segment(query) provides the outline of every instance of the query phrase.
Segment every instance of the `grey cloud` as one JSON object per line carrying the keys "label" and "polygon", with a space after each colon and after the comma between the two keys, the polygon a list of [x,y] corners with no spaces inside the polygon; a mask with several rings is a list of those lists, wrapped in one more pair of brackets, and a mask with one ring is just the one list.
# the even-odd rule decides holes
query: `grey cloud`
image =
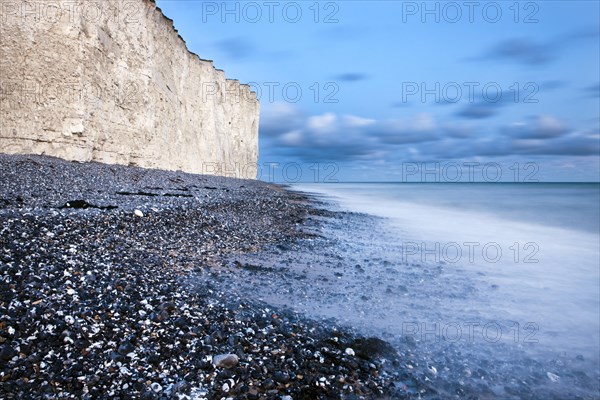
{"label": "grey cloud", "polygon": [[334,146],[330,145],[322,145],[318,146],[302,147],[295,149],[290,153],[306,162],[334,162],[353,161],[370,158],[378,151],[359,142],[349,142],[342,144],[338,144]]}
{"label": "grey cloud", "polygon": [[433,153],[446,158],[458,158],[482,156],[489,156],[493,157],[502,156],[527,155],[545,156],[578,156],[597,155],[600,151],[600,134],[596,132],[573,132],[567,127],[559,123],[555,118],[538,116],[522,124],[514,124],[500,129],[499,134],[491,133],[479,138],[473,137],[467,140],[455,141],[453,146],[443,146],[436,145],[431,148]]}
{"label": "grey cloud", "polygon": [[575,32],[570,32],[559,36],[544,42],[535,41],[524,37],[506,39],[491,46],[491,48],[482,55],[471,59],[472,60],[490,60],[514,62],[519,64],[533,66],[539,66],[549,64],[557,59],[557,55],[579,43],[591,39],[597,39],[599,36],[598,27],[587,27]]}
{"label": "grey cloud", "polygon": [[259,134],[263,137],[278,137],[288,132],[299,129],[303,126],[304,116],[295,108],[286,103],[266,104],[261,113],[259,129]]}
{"label": "grey cloud", "polygon": [[526,38],[512,38],[496,44],[481,58],[486,59],[512,61],[523,64],[532,65],[538,65],[547,64],[555,59],[555,55],[551,45],[538,43]]}
{"label": "grey cloud", "polygon": [[588,96],[593,98],[597,98],[600,97],[600,82],[597,83],[589,86],[585,88],[584,89],[584,93]]}
{"label": "grey cloud", "polygon": [[[349,121],[332,114],[326,114],[317,118],[322,118],[321,125],[315,121],[311,124],[310,119],[301,114],[298,110],[288,105],[282,104],[266,110],[261,122],[260,134],[267,138],[272,146],[277,148],[278,155],[294,156],[303,160],[312,162],[323,161],[341,161],[362,159],[376,152],[380,146],[375,138],[369,136],[365,131],[366,125],[362,126],[359,121]],[[327,115],[333,116],[333,122],[328,121]]]}
{"label": "grey cloud", "polygon": [[514,150],[515,154],[541,155],[570,156],[583,156],[596,155],[600,154],[600,135],[591,135],[583,133],[573,133],[567,136],[552,140],[540,140],[526,141],[520,140],[515,143]]}
{"label": "grey cloud", "polygon": [[461,110],[456,115],[466,118],[473,119],[482,119],[491,117],[497,114],[497,110],[489,105],[480,103],[476,104],[470,105]]}
{"label": "grey cloud", "polygon": [[583,156],[598,155],[600,151],[600,139],[575,133],[564,137],[548,139],[528,139],[496,138],[492,140],[457,140],[437,142],[423,147],[421,151],[424,156],[429,156],[440,159],[453,159],[477,157],[498,157],[519,155],[524,156]]}
{"label": "grey cloud", "polygon": [[472,137],[475,132],[475,130],[472,126],[463,124],[458,124],[454,123],[452,124],[448,124],[443,127],[443,130],[446,135],[452,138],[456,138],[463,139],[467,138]]}
{"label": "grey cloud", "polygon": [[364,80],[368,78],[368,75],[363,73],[344,73],[338,75],[334,77],[336,80],[347,82],[354,82]]}
{"label": "grey cloud", "polygon": [[494,130],[465,121],[439,124],[426,114],[405,120],[373,121],[340,117],[330,113],[319,116],[321,123],[316,123],[291,107],[283,107],[278,115],[272,115],[264,118],[265,123],[261,128],[261,134],[269,145],[269,153],[289,157],[308,162],[323,162],[392,161],[398,157],[405,159],[454,159],[480,157],[494,157],[520,155],[541,156],[582,156],[598,154],[600,141],[598,132],[576,132],[555,117],[541,115]]}
{"label": "grey cloud", "polygon": [[514,102],[514,99],[510,93],[503,93],[501,98],[496,101],[486,100],[482,98],[466,105],[463,109],[456,113],[457,116],[469,119],[483,119],[491,117],[498,114],[500,108]]}
{"label": "grey cloud", "polygon": [[[584,132],[576,132],[569,128],[553,117],[547,116],[537,116],[522,123],[509,125],[496,132],[478,132],[478,135],[474,135],[472,129],[470,135],[459,137],[447,134],[437,140],[429,142],[414,144],[420,158],[447,159],[453,159],[479,157],[496,157],[520,155],[525,156],[588,156],[600,154],[600,134],[599,130]],[[461,128],[469,133],[470,127],[465,126]]]}
{"label": "grey cloud", "polygon": [[368,134],[379,139],[382,143],[395,145],[428,142],[436,140],[440,138],[439,132],[434,129],[420,130],[412,128],[397,128],[387,122],[382,122],[368,129]]}
{"label": "grey cloud", "polygon": [[589,27],[584,27],[574,32],[572,32],[563,36],[562,40],[569,42],[575,40],[575,41],[580,40],[592,39],[596,39],[600,37],[600,26],[587,26]]}
{"label": "grey cloud", "polygon": [[454,159],[487,156],[498,156],[511,154],[511,143],[512,139],[500,138],[493,135],[485,135],[477,137],[472,136],[464,138],[446,138],[439,141],[428,143],[419,148],[424,158],[428,156],[433,159]]}

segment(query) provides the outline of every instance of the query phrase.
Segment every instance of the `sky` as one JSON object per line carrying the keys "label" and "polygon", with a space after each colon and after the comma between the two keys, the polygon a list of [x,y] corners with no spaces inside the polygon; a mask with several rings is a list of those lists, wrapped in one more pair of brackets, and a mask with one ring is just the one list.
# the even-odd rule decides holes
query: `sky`
{"label": "sky", "polygon": [[364,181],[432,182],[481,181],[485,182],[600,181],[600,2],[594,1],[285,1],[199,1],[157,0],[157,5],[171,19],[190,50],[226,72],[226,76],[251,85],[261,101],[259,137],[259,179],[280,182],[333,182]]}

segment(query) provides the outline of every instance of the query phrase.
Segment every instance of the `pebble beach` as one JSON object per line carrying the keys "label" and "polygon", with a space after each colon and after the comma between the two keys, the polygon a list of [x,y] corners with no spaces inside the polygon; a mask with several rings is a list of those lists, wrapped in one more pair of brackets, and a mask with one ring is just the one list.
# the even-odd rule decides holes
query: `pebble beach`
{"label": "pebble beach", "polygon": [[388,343],[373,337],[361,337],[348,330],[265,304],[250,293],[231,293],[220,277],[227,259],[274,246],[284,246],[316,235],[305,224],[321,217],[305,196],[262,182],[101,164],[70,162],[48,157],[0,155],[0,399],[32,398],[255,399],[358,399],[394,397],[392,377],[387,371],[398,365],[397,354]]}

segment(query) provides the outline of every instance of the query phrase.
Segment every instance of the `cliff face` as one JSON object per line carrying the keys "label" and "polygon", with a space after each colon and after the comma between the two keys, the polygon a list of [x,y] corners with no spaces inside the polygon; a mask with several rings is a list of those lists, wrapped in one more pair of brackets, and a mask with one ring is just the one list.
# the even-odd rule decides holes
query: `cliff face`
{"label": "cliff face", "polygon": [[214,68],[211,61],[202,60],[190,52],[171,24],[151,0],[121,0],[49,2],[43,0],[30,2],[0,0],[0,153],[42,154],[78,161],[95,161],[199,173],[255,178],[258,142],[259,103],[247,85],[225,78],[223,71]]}

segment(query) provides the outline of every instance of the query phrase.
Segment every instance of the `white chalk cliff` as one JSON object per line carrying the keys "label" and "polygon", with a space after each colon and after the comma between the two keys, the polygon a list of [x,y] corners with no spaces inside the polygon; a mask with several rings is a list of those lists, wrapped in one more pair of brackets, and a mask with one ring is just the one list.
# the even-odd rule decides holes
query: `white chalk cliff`
{"label": "white chalk cliff", "polygon": [[2,4],[0,29],[0,152],[12,154],[41,154],[79,161],[94,161],[199,173],[255,178],[258,153],[259,104],[250,87],[226,78],[224,72],[215,68],[212,61],[203,60],[188,50],[184,41],[152,0],[105,0],[98,2],[79,0],[67,2],[14,2]]}

